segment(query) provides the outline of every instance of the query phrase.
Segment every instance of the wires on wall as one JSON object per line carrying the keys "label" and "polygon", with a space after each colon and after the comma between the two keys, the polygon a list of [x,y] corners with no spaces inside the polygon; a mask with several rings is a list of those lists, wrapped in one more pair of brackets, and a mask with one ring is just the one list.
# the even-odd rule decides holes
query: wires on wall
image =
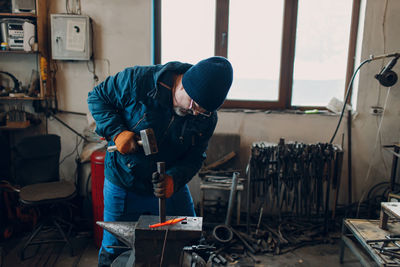
{"label": "wires on wall", "polygon": [[[389,97],[391,89],[391,85],[387,91],[383,107],[383,113],[379,116],[376,117],[377,129],[374,145],[372,152],[372,155],[369,160],[367,172],[366,177],[363,184],[368,186],[368,182],[371,176],[371,173],[374,157],[377,153],[376,152],[378,148],[379,143],[379,154],[381,158],[386,173],[390,173],[384,157],[383,152],[383,141],[382,143],[383,138],[382,127],[383,121],[387,107]],[[382,20],[382,37],[383,53],[386,54],[386,20],[388,8],[388,0],[385,0],[383,11]],[[376,104],[378,108],[380,105],[381,99],[381,94],[382,88],[381,83],[377,82],[377,90],[378,94]],[[359,216],[360,208],[362,202],[365,197],[366,191],[364,187],[362,190],[362,194],[358,203],[357,210],[357,217]],[[384,62],[382,59],[381,65],[381,69],[383,68]]]}
{"label": "wires on wall", "polygon": [[[372,166],[372,162],[374,158],[373,156],[374,156],[379,142],[381,129],[382,129],[382,125],[389,97],[391,89],[391,87],[389,87],[385,99],[383,112],[381,117],[380,120],[376,135],[374,147],[372,152],[372,156],[369,159],[368,169],[367,172],[366,177],[363,183],[364,185],[368,185],[367,181],[369,180],[371,172]],[[360,199],[358,203],[357,212],[357,216],[358,218],[360,206],[365,196],[366,191],[364,189]]]}
{"label": "wires on wall", "polygon": [[358,72],[363,65],[372,61],[374,59],[372,58],[368,59],[367,59],[360,63],[360,64],[355,71],[352,76],[347,89],[346,92],[347,92],[343,103],[344,103],[342,108],[338,123],[333,135],[330,140],[329,143],[332,144],[332,143],[335,138],[339,128],[344,115],[345,107],[346,109],[346,104],[348,101],[350,94],[350,89],[352,86],[355,77]]}
{"label": "wires on wall", "polygon": [[[382,19],[382,32],[383,52],[385,55],[386,51],[386,21],[388,6],[388,0],[385,0],[385,2]],[[383,141],[382,131],[377,130],[380,132],[379,137],[379,143],[380,153],[384,167],[386,172],[389,170],[384,158],[383,151],[383,144],[382,139]],[[376,105],[378,107],[380,106],[381,98],[380,100],[381,96],[382,87],[380,83],[377,83],[377,89],[378,95]],[[379,116],[376,116],[376,121],[378,129],[379,129]],[[383,68],[384,62],[385,61],[381,61],[381,69]]]}
{"label": "wires on wall", "polygon": [[[93,87],[98,84],[99,79],[97,75],[96,74],[96,67],[94,55],[94,40],[92,40],[91,45],[92,55],[90,61],[89,61],[86,62],[87,66],[89,72],[92,73],[93,77]],[[93,37],[94,32],[93,25],[93,24],[94,23],[90,23],[90,30]],[[89,63],[90,62],[92,63],[92,69],[90,68]]]}
{"label": "wires on wall", "polygon": [[[89,72],[92,73],[93,77],[93,87],[97,85],[99,82],[99,77],[96,73],[96,60],[99,61],[105,61],[105,62],[107,65],[107,76],[110,76],[110,60],[106,58],[95,58],[94,45],[94,39],[91,44],[92,48],[92,55],[90,61],[87,61],[87,67]],[[90,28],[92,36],[94,36],[93,22],[90,24]],[[91,65],[90,63],[91,61]]]}
{"label": "wires on wall", "polygon": [[[81,144],[83,139],[78,139],[78,136],[75,136],[75,146],[73,150],[62,158],[63,159],[59,162],[59,166],[61,166],[65,161],[68,158],[74,154],[76,154],[75,158],[75,162],[77,162],[77,158],[78,160],[80,156],[79,148]],[[77,182],[78,168],[76,168],[74,173],[74,177],[75,183]],[[61,168],[60,169],[60,173],[64,176],[65,176]]]}
{"label": "wires on wall", "polygon": [[70,0],[66,0],[66,10],[67,14],[74,14],[81,15],[81,4],[80,0],[71,0],[72,4],[71,6]]}

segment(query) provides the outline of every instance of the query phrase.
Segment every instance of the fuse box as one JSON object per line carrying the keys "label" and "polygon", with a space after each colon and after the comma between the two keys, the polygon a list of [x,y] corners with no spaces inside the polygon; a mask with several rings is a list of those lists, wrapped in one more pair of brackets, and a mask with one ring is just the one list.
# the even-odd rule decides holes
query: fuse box
{"label": "fuse box", "polygon": [[51,14],[51,54],[53,60],[90,60],[92,53],[92,35],[91,20],[87,15],[64,14]]}

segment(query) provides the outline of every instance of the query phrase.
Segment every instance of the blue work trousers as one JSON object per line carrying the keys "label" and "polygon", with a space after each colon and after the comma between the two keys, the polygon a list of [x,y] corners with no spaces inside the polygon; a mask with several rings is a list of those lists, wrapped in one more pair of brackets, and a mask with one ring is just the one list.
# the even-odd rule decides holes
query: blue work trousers
{"label": "blue work trousers", "polygon": [[[159,215],[159,203],[158,198],[152,195],[139,195],[128,191],[112,183],[107,179],[105,179],[103,192],[104,198],[104,221],[108,222],[113,221],[138,221],[140,215]],[[167,216],[196,216],[195,214],[193,201],[187,185],[186,184],[183,188],[173,194],[174,195],[166,200],[166,212]],[[112,248],[108,248],[107,246],[125,246],[111,234],[108,231],[104,230],[102,244],[99,253],[99,259],[98,266],[110,266],[113,260],[119,255],[124,252],[124,250]]]}

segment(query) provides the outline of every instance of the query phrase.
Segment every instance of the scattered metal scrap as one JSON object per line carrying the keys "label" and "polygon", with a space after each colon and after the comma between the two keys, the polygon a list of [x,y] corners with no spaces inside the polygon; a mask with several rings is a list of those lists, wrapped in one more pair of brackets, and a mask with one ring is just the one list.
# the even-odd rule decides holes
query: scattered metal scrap
{"label": "scattered metal scrap", "polygon": [[209,237],[208,244],[218,247],[214,253],[222,256],[232,263],[234,257],[236,260],[245,259],[250,260],[257,264],[257,255],[278,255],[286,253],[307,245],[312,245],[333,242],[333,239],[326,236],[323,230],[323,223],[316,223],[300,222],[296,220],[287,220],[276,225],[271,226],[272,219],[270,219],[268,225],[265,221],[261,224],[261,228],[258,232],[252,231],[248,235],[243,227],[231,226],[230,228],[233,233],[233,237],[229,243],[222,243],[215,239],[214,235]]}
{"label": "scattered metal scrap", "polygon": [[[219,265],[226,264],[221,258],[231,263],[246,259],[254,264],[258,262],[257,256],[262,254],[277,255],[286,253],[302,246],[329,242],[333,241],[328,235],[328,226],[335,217],[336,206],[338,197],[343,156],[343,151],[339,146],[326,143],[306,144],[296,142],[287,144],[282,138],[278,144],[259,142],[253,144],[246,174],[247,182],[247,225],[230,225],[225,222],[222,233],[216,237],[215,230],[220,228],[214,227],[204,244],[217,248],[210,252],[205,259]],[[200,174],[204,183],[213,183],[228,187],[232,185],[232,170],[219,170],[203,168]],[[221,220],[221,216],[227,213],[219,199],[209,211],[214,211],[215,217]]]}
{"label": "scattered metal scrap", "polygon": [[377,252],[383,255],[387,256],[398,264],[400,264],[400,235],[386,235],[385,238],[386,239],[367,240],[367,243],[373,248],[377,250]]}

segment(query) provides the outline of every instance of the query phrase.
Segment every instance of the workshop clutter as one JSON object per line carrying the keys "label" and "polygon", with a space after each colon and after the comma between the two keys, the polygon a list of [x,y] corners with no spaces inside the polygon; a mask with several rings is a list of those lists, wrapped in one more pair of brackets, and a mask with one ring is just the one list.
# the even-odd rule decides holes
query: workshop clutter
{"label": "workshop clutter", "polygon": [[237,233],[249,244],[244,248],[252,254],[264,253],[281,254],[305,245],[329,242],[329,230],[335,223],[335,215],[339,190],[343,155],[342,149],[337,145],[325,143],[307,144],[295,142],[287,143],[282,138],[278,144],[263,142],[253,143],[247,171],[247,233]]}
{"label": "workshop clutter", "polygon": [[191,192],[200,189],[199,214],[207,222],[214,222],[219,223],[226,220],[226,213],[228,205],[228,198],[232,185],[232,179],[235,172],[241,173],[238,178],[236,189],[236,209],[240,212],[234,212],[232,217],[236,217],[236,222],[240,221],[240,214],[241,198],[244,188],[243,181],[244,183],[243,171],[237,166],[240,166],[240,134],[215,133],[210,139],[207,151],[207,157],[202,167],[199,172],[199,187],[191,188]]}
{"label": "workshop clutter", "polygon": [[27,127],[30,125],[37,125],[41,123],[40,117],[32,113],[26,111],[24,103],[20,102],[9,102],[4,111],[4,112],[0,111],[0,126],[5,126],[17,128],[22,128]]}
{"label": "workshop clutter", "polygon": [[[207,238],[205,244],[215,248],[207,250],[208,254],[204,255],[204,247],[200,255],[207,263],[207,259],[215,264],[224,265],[224,262],[259,263],[255,255],[273,255],[284,254],[302,246],[328,242],[331,240],[328,234],[330,225],[334,221],[340,182],[343,152],[339,146],[325,143],[309,144],[295,142],[287,143],[282,138],[278,144],[263,142],[257,142],[252,145],[250,157],[246,173],[246,180],[247,200],[247,229],[238,221],[235,225],[230,225],[231,208],[228,204],[228,212],[222,213],[227,215],[224,224],[215,226],[211,234]],[[203,179],[202,187],[216,180],[220,183],[225,180],[213,178],[209,173]],[[234,174],[228,183],[232,193],[237,191]],[[231,201],[234,196],[230,196]]]}
{"label": "workshop clutter", "polygon": [[0,212],[2,220],[0,220],[0,242],[11,237],[15,234],[17,234],[23,231],[31,231],[37,223],[39,215],[40,215],[38,210],[34,208],[25,207],[19,204],[18,199],[18,193],[14,191],[21,188],[16,188],[7,181],[3,180],[0,183]]}
{"label": "workshop clutter", "polygon": [[[254,143],[251,149],[251,155],[248,168],[248,175],[250,190],[251,203],[261,202],[264,207],[264,212],[276,215],[280,218],[283,216],[295,216],[303,218],[315,218],[322,215],[327,216],[331,211],[335,212],[339,190],[343,151],[339,146],[326,143],[308,144],[294,142],[285,144],[284,138],[277,145],[263,142]],[[329,205],[333,202],[332,207]]]}
{"label": "workshop clutter", "polygon": [[17,98],[22,97],[40,97],[40,83],[39,74],[37,70],[32,70],[30,77],[29,83],[23,84],[20,79],[19,79],[13,74],[9,72],[4,71],[0,71],[0,97],[13,97]]}
{"label": "workshop clutter", "polygon": [[[240,218],[235,224],[231,224],[232,202],[235,198],[234,194],[230,195],[227,211],[219,213],[226,215],[225,223],[213,227],[212,233],[208,235],[200,248],[196,246],[192,247],[190,251],[198,254],[195,258],[202,258],[206,262],[211,262],[220,266],[235,262],[246,264],[255,264],[260,263],[256,255],[275,255],[287,253],[305,245],[324,243],[331,241],[328,231],[334,221],[340,182],[343,152],[339,146],[325,143],[307,144],[296,142],[286,143],[282,138],[278,144],[263,142],[253,142],[245,179],[234,176],[228,178],[229,174],[225,170],[224,177],[218,177],[216,171],[204,173],[201,186],[207,187],[224,184],[234,193],[238,193],[244,189],[239,187],[244,185],[247,197],[246,225],[240,224]],[[219,162],[226,162],[228,157],[223,157]]]}
{"label": "workshop clutter", "polygon": [[2,18],[0,21],[0,37],[3,50],[9,50],[24,51],[28,52],[35,51],[33,46],[34,46],[36,35],[36,27],[35,22],[27,18]]}

